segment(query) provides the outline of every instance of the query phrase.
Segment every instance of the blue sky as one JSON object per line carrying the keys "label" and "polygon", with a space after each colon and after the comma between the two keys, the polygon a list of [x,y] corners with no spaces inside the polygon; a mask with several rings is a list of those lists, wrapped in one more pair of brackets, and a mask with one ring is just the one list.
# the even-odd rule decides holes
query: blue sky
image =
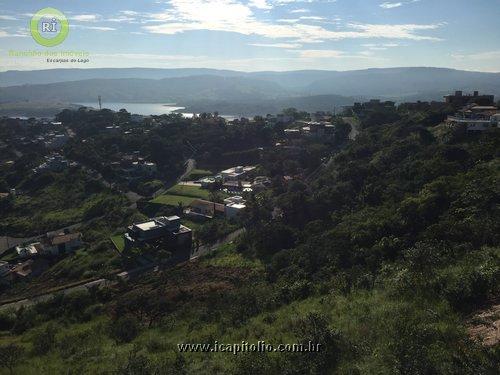
{"label": "blue sky", "polygon": [[313,69],[346,70],[375,67],[422,66],[447,67],[479,71],[500,72],[500,0],[302,0],[145,0],[141,1],[121,0],[77,0],[55,1],[5,0],[0,2],[0,70],[19,69],[42,69],[72,66],[48,64],[43,58],[8,58],[8,50],[44,50],[29,35],[28,24],[32,14],[43,7],[54,7],[63,12],[71,22],[69,36],[62,44],[50,50],[83,50],[90,52],[90,63],[72,65],[78,67],[204,67],[247,71]]}

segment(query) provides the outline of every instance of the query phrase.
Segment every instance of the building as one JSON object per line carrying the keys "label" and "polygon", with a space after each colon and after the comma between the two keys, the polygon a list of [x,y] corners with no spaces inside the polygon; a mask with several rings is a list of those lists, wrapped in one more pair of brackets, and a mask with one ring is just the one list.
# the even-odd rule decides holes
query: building
{"label": "building", "polygon": [[236,181],[240,180],[247,175],[247,173],[256,169],[256,167],[254,166],[247,166],[245,167],[241,166],[237,166],[221,171],[220,174],[222,177],[223,181]]}
{"label": "building", "polygon": [[51,138],[49,139],[44,142],[45,147],[50,150],[60,149],[61,148],[66,144],[69,139],[68,135],[64,134],[56,134]]}
{"label": "building", "polygon": [[461,125],[466,126],[466,131],[483,131],[492,128],[497,128],[500,120],[500,112],[496,106],[480,106],[472,104],[463,108],[454,115],[448,117],[446,121],[448,125],[453,127]]}
{"label": "building", "polygon": [[36,257],[40,255],[47,256],[55,256],[67,254],[74,251],[82,246],[81,233],[60,233],[55,232],[49,233],[39,241],[24,245],[21,245],[14,247],[20,259],[27,259]]}
{"label": "building", "polygon": [[252,191],[260,191],[264,190],[270,186],[272,185],[272,183],[270,179],[266,176],[257,176],[254,180],[251,186]]}
{"label": "building", "polygon": [[252,184],[248,181],[238,180],[239,181],[232,180],[228,180],[230,181],[225,181],[222,185],[222,191],[227,192],[234,194],[238,194],[239,192],[246,191],[248,191],[244,189],[251,189]]}
{"label": "building", "polygon": [[284,129],[284,133],[285,137],[290,138],[296,138],[300,137],[301,133],[301,131],[302,130],[293,128],[294,129]]}
{"label": "building", "polygon": [[188,215],[195,216],[199,216],[207,218],[212,218],[218,215],[218,214],[223,215],[225,214],[225,208],[224,204],[209,201],[200,199],[195,199],[184,212]]}
{"label": "building", "polygon": [[112,126],[107,126],[105,127],[105,131],[112,134],[116,134],[120,132],[120,126],[116,125],[110,125]]}
{"label": "building", "polygon": [[474,104],[482,106],[494,106],[494,95],[479,95],[479,91],[474,91],[473,95],[464,95],[462,91],[456,91],[455,94],[451,95],[444,96],[445,101],[447,104],[451,104],[457,107],[463,107],[470,104]]}
{"label": "building", "polygon": [[77,232],[78,233],[68,233],[48,234],[43,244],[43,254],[56,256],[70,253],[75,251],[83,245],[81,237],[81,233]]}
{"label": "building", "polygon": [[240,196],[233,196],[228,198],[224,199],[225,207],[225,214],[226,218],[230,219],[235,217],[243,211],[246,207],[246,204],[245,206],[246,201]]}
{"label": "building", "polygon": [[43,251],[43,247],[41,243],[40,242],[37,242],[26,245],[19,245],[15,247],[15,249],[17,253],[19,258],[24,259],[26,259],[34,257],[41,254]]}
{"label": "building", "polygon": [[126,250],[135,247],[141,247],[148,243],[153,244],[160,242],[166,245],[171,252],[174,260],[179,261],[188,260],[190,256],[192,241],[192,231],[188,227],[181,225],[179,216],[170,216],[168,217],[162,216],[160,217],[152,218],[147,221],[135,224],[129,226],[127,232],[124,236]]}
{"label": "building", "polygon": [[137,114],[131,114],[130,117],[130,122],[134,124],[137,124],[142,123],[145,118],[145,116]]}
{"label": "building", "polygon": [[146,177],[152,177],[157,171],[157,165],[156,163],[145,160],[145,158],[139,156],[136,151],[133,155],[123,155],[119,162],[112,163],[112,167],[118,168],[117,172],[121,173],[123,177],[130,180],[134,179],[138,179]]}
{"label": "building", "polygon": [[295,117],[282,114],[279,114],[275,116],[268,114],[266,118],[267,123],[275,125],[278,124],[285,124],[283,125],[289,124],[294,122],[294,118]]}
{"label": "building", "polygon": [[12,281],[25,279],[41,275],[44,271],[48,269],[49,265],[48,261],[44,259],[39,258],[37,259],[30,259],[24,262],[18,264],[14,266],[11,270],[11,277]]}
{"label": "building", "polygon": [[371,100],[367,102],[361,103],[358,102],[353,105],[352,109],[355,113],[359,113],[363,111],[372,111],[384,109],[394,108],[395,106],[395,102],[391,101],[382,101],[378,99],[371,99]]}
{"label": "building", "polygon": [[34,169],[32,170],[36,173],[42,173],[48,171],[56,172],[60,172],[69,167],[70,165],[69,161],[59,154],[55,154],[52,156],[46,157],[46,161]]}

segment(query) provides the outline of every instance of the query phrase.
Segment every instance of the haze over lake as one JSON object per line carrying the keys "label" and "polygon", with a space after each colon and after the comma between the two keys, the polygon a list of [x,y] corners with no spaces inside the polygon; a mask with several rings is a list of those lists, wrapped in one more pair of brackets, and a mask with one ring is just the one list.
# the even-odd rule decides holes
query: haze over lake
{"label": "haze over lake", "polygon": [[[186,107],[178,106],[174,105],[176,104],[148,103],[135,103],[113,102],[102,102],[102,108],[106,108],[110,109],[114,111],[118,111],[123,108],[129,112],[134,114],[145,115],[158,115],[167,114],[184,109]],[[99,103],[94,102],[82,102],[77,104],[79,105],[97,108]],[[182,113],[185,117],[190,117],[193,115],[190,113]]]}

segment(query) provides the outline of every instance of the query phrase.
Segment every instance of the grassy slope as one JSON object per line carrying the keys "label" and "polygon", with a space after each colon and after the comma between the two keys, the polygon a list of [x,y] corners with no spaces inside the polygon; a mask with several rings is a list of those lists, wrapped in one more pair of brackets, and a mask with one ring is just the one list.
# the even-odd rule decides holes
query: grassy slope
{"label": "grassy slope", "polygon": [[178,184],[169,189],[166,194],[161,195],[155,198],[150,202],[154,203],[174,206],[178,206],[179,202],[184,206],[190,205],[193,200],[197,198],[204,199],[209,199],[209,191],[196,186],[190,186],[182,185]]}
{"label": "grassy slope", "polygon": [[113,193],[96,182],[90,180],[82,173],[78,171],[69,171],[65,173],[50,175],[47,180],[43,180],[39,189],[38,180],[33,181],[33,187],[24,195],[18,195],[11,206],[3,208],[0,213],[4,218],[0,226],[0,231],[4,231],[11,236],[29,236],[64,227],[103,214],[102,210],[109,204],[115,205],[124,202],[124,198]]}

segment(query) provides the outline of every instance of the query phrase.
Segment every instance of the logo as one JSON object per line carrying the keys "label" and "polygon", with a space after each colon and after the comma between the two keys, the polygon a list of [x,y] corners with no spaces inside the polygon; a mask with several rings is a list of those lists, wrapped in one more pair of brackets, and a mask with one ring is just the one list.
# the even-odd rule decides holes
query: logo
{"label": "logo", "polygon": [[62,43],[68,35],[69,31],[69,23],[65,15],[57,9],[48,7],[40,10],[32,17],[30,24],[30,29],[33,39],[39,44],[46,47],[53,47]]}

